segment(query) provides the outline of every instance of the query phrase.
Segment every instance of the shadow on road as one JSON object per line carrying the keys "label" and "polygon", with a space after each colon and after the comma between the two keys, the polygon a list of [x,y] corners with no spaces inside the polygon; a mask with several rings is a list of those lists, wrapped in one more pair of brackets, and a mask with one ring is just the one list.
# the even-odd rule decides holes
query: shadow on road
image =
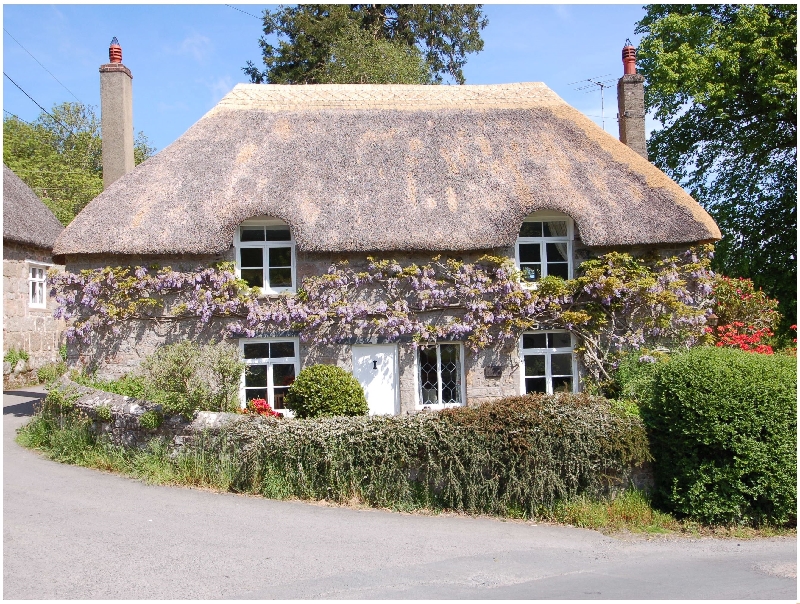
{"label": "shadow on road", "polygon": [[[46,393],[38,391],[13,390],[13,391],[3,391],[4,402],[3,411],[3,415],[13,415],[17,417],[29,417],[33,415],[35,411],[35,405],[46,396]],[[18,397],[26,400],[18,402],[14,399]]]}
{"label": "shadow on road", "polygon": [[17,417],[29,417],[34,415],[35,410],[34,406],[38,401],[33,401],[29,400],[27,401],[2,407],[3,408],[3,415],[13,415]]}

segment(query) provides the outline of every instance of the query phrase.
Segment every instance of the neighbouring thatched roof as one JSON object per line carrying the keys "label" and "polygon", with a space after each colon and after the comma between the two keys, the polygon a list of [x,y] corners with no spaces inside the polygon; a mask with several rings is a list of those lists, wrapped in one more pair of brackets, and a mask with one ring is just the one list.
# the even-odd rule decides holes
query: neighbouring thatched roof
{"label": "neighbouring thatched roof", "polygon": [[133,254],[218,253],[231,247],[237,224],[248,218],[264,215],[282,219],[292,226],[298,249],[308,251],[452,250],[485,249],[512,244],[524,217],[537,209],[557,210],[574,217],[583,241],[590,246],[685,243],[718,239],[721,233],[709,215],[683,190],[658,169],[567,104],[542,83],[477,86],[325,85],[239,85],[174,143],[114,183],[79,214],[56,243],[56,254],[101,253]]}
{"label": "neighbouring thatched roof", "polygon": [[3,239],[51,250],[57,238],[64,228],[51,211],[27,185],[11,170],[3,163]]}

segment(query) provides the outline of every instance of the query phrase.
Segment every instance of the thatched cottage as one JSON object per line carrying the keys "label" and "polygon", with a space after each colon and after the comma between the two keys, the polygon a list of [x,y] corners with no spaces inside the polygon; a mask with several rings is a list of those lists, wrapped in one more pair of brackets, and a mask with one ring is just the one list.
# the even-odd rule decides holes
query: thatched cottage
{"label": "thatched cottage", "polygon": [[[91,202],[58,238],[54,253],[65,260],[68,269],[157,263],[188,268],[225,259],[235,261],[238,274],[267,293],[293,292],[307,275],[324,273],[332,261],[364,262],[368,255],[420,261],[442,252],[472,261],[487,252],[512,257],[533,281],[549,273],[571,278],[582,258],[611,249],[680,249],[721,237],[710,216],[674,182],[635,151],[607,133],[541,83],[474,86],[328,85],[238,85],[173,144],[120,178]],[[305,346],[293,334],[240,340],[240,351],[251,366],[262,368],[242,383],[242,397],[266,396],[279,409],[284,386],[299,369],[312,362],[334,362],[352,371],[365,386],[372,411],[394,413],[459,404],[534,390],[579,389],[579,368],[572,352],[574,343],[567,332],[531,333],[510,349],[470,354],[456,341],[417,349],[410,344],[353,340],[351,345]],[[111,348],[100,350],[106,373],[126,371],[158,344],[184,337],[213,337],[141,326]]]}
{"label": "thatched cottage", "polygon": [[52,318],[54,301],[47,295],[46,272],[53,267],[52,248],[63,227],[53,214],[27,185],[4,164],[3,169],[3,353],[28,353],[28,361],[4,362],[4,388],[29,381],[32,372],[47,363],[56,361],[64,327],[63,322]]}

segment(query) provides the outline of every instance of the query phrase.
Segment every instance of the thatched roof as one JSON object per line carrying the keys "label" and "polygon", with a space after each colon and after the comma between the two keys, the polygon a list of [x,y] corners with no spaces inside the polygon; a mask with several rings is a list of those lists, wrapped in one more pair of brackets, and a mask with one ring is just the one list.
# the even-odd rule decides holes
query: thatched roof
{"label": "thatched roof", "polygon": [[719,239],[719,230],[706,212],[672,180],[539,83],[479,86],[321,85],[239,85],[174,143],[114,183],[76,217],[56,243],[56,254],[99,253],[138,254],[217,253],[230,248],[237,225],[247,218],[264,215],[282,219],[291,226],[300,251],[460,250],[493,248],[513,244],[524,216],[538,209],[558,210],[574,217],[582,239],[589,246],[684,243]]}
{"label": "thatched roof", "polygon": [[64,229],[60,222],[31,189],[11,170],[3,163],[3,239],[51,250],[58,236]]}

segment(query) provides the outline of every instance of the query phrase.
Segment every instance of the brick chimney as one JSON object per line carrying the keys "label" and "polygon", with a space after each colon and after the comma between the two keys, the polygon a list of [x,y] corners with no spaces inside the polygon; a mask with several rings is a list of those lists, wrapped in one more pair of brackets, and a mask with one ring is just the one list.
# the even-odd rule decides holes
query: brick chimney
{"label": "brick chimney", "polygon": [[103,177],[103,184],[105,190],[116,180],[134,168],[134,138],[132,108],[132,75],[129,69],[122,64],[122,50],[115,36],[109,46],[109,63],[100,65],[101,118]]}
{"label": "brick chimney", "polygon": [[636,50],[632,45],[630,40],[626,40],[626,44],[622,50],[622,58],[624,69],[624,74],[619,80],[617,86],[618,102],[619,140],[648,160],[645,137],[644,77],[636,72]]}

